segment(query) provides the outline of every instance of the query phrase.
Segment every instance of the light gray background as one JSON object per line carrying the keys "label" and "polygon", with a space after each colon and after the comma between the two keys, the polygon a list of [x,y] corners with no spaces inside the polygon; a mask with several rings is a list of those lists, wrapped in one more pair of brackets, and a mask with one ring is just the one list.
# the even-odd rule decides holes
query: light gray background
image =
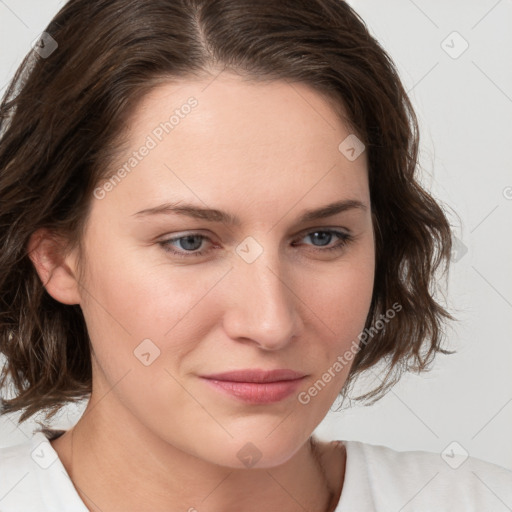
{"label": "light gray background", "polygon": [[[441,453],[454,440],[471,455],[512,469],[512,266],[512,158],[510,150],[512,143],[512,0],[449,1],[403,0],[351,0],[351,4],[396,63],[420,121],[423,182],[437,197],[456,211],[463,221],[456,231],[460,242],[449,279],[448,306],[460,320],[449,329],[450,346],[458,351],[456,355],[438,358],[431,372],[420,376],[408,374],[384,399],[370,407],[358,407],[330,413],[317,429],[319,436],[326,439],[351,439],[389,446],[399,450],[427,450]],[[31,45],[65,1],[54,0],[0,0],[0,93],[5,86]],[[31,433],[34,423],[28,422],[17,428],[14,416],[2,416],[0,420],[0,446],[23,442]],[[78,419],[83,407],[68,407],[55,424],[67,429]],[[470,46],[458,56],[465,44]]]}

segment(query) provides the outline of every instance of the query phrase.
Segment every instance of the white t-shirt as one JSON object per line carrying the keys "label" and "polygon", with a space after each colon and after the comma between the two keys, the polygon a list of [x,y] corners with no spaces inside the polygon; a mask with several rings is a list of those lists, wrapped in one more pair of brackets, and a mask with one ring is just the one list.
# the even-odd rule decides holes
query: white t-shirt
{"label": "white t-shirt", "polygon": [[[460,458],[451,450],[443,458],[438,454],[417,451],[399,452],[389,448],[355,441],[344,441],[347,455],[344,486],[336,512],[491,512],[512,511],[512,471],[474,458]],[[89,512],[80,498],[61,461],[44,433],[37,431],[30,440],[18,445],[0,448],[0,512]]]}

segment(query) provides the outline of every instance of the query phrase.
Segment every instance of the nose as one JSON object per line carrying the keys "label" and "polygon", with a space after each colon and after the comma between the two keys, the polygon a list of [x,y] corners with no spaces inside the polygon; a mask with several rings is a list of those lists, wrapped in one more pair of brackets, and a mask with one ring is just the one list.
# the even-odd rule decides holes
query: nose
{"label": "nose", "polygon": [[299,335],[303,326],[299,308],[301,301],[294,288],[294,281],[289,270],[285,271],[277,253],[272,255],[270,250],[265,250],[256,261],[249,263],[237,260],[231,272],[230,287],[230,297],[229,306],[224,316],[224,328],[231,339],[242,340],[249,340],[258,345],[262,349],[272,351],[283,349]]}

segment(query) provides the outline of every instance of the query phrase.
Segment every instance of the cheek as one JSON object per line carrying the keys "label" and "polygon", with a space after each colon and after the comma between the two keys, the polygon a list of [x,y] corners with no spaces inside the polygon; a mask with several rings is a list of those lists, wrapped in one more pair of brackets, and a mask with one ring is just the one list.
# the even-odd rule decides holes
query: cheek
{"label": "cheek", "polygon": [[312,318],[314,347],[304,349],[307,353],[307,359],[311,364],[314,374],[299,391],[297,398],[300,410],[314,418],[323,418],[336,399],[346,381],[359,347],[359,337],[363,330],[372,299],[373,283],[373,257],[363,257],[347,260],[338,266],[338,270],[315,281],[320,286],[307,288],[308,304],[315,313]]}
{"label": "cheek", "polygon": [[330,339],[339,346],[356,337],[363,329],[372,300],[374,281],[374,259],[371,243],[362,244],[351,256],[340,260],[339,265],[334,265],[324,275],[315,278],[315,286],[309,286],[303,293],[315,314],[329,327]]}
{"label": "cheek", "polygon": [[[87,287],[89,291],[84,312],[93,342],[108,339],[108,343],[101,343],[100,351],[107,351],[118,359],[123,351],[129,359],[142,340],[149,339],[162,351],[185,353],[193,349],[201,338],[201,333],[206,334],[222,316],[222,304],[230,304],[229,297],[223,296],[234,288],[228,285],[233,276],[227,275],[231,265],[185,265],[167,264],[164,256],[147,256],[154,250],[143,249],[117,251],[115,244],[103,249],[103,256],[92,260]],[[295,306],[307,324],[306,329],[324,340],[324,348],[332,355],[332,351],[341,349],[358,335],[364,326],[372,295],[374,263],[371,240],[362,241],[336,262],[317,262],[308,268],[298,268],[288,275],[291,287],[300,299]]]}
{"label": "cheek", "polygon": [[103,250],[103,256],[94,258],[88,268],[85,299],[82,307],[94,352],[96,362],[111,385],[122,378],[127,391],[137,402],[138,392],[161,390],[166,397],[179,391],[167,370],[173,374],[187,355],[195,350],[215,321],[215,286],[225,273],[225,268],[215,268],[199,271],[197,266],[170,267],[161,257],[156,264],[140,252],[133,251],[131,258],[125,255],[122,259],[113,246]]}
{"label": "cheek", "polygon": [[93,322],[105,322],[135,339],[151,337],[162,339],[192,311],[194,307],[208,292],[219,278],[222,269],[200,270],[193,266],[174,266],[166,263],[165,256],[154,257],[153,248],[137,249],[125,252],[123,257],[115,252],[115,247],[106,248],[104,258],[96,258],[89,269],[87,287],[90,292],[86,298],[86,307],[93,318]]}
{"label": "cheek", "polygon": [[332,382],[329,387],[330,392],[323,394],[323,400],[331,402],[339,391],[347,377],[359,345],[359,336],[363,330],[371,302],[373,283],[372,277],[348,266],[344,271],[333,277],[329,282],[329,293],[319,294],[315,297],[312,289],[310,296],[312,298],[317,319],[315,321],[316,344],[315,353],[311,355],[311,359],[317,361],[316,368],[319,377],[325,382]]}
{"label": "cheek", "polygon": [[[163,438],[191,451],[197,450],[197,435],[210,436],[212,446],[225,446],[225,434],[202,408],[201,388],[195,388],[193,381],[187,379],[187,371],[207,361],[218,361],[220,355],[226,360],[234,344],[221,333],[210,338],[219,340],[225,345],[207,344],[208,336],[221,325],[223,315],[230,311],[234,274],[227,274],[231,265],[206,265],[174,266],[159,257],[157,264],[141,256],[122,257],[110,247],[94,260],[87,286],[91,294],[85,305],[84,312],[97,360],[107,381],[105,391],[115,388],[110,398],[116,397],[138,418]],[[318,262],[308,267],[297,267],[290,273],[288,285],[298,297],[290,307],[296,308],[306,327],[293,355],[288,353],[290,364],[304,362],[303,367],[315,374],[300,390],[302,401],[296,396],[293,403],[299,421],[283,423],[276,438],[285,447],[284,440],[306,438],[325,415],[342,386],[349,369],[347,364],[340,372],[335,364],[338,357],[343,355],[362,330],[370,304],[373,285],[373,261],[369,245],[360,244],[359,249],[335,262]],[[251,432],[257,440],[257,432],[268,431],[268,418],[253,416],[242,418],[214,403],[208,406],[226,421],[231,431],[237,434],[237,442]],[[265,447],[270,441],[262,438],[259,442]]]}
{"label": "cheek", "polygon": [[[96,258],[88,270],[86,286],[88,290],[82,307],[94,352],[95,366],[101,372],[97,376],[101,386],[116,387],[116,395],[132,410],[140,409],[143,414],[161,410],[162,404],[172,396],[174,407],[186,407],[187,401],[174,377],[180,379],[175,370],[186,355],[194,349],[201,338],[200,331],[208,322],[208,312],[203,306],[197,309],[203,315],[199,323],[195,308],[219,277],[215,275],[202,275],[200,280],[193,277],[192,267],[172,271],[165,264],[151,265],[143,258],[138,261],[126,258],[105,257]],[[106,255],[114,255],[114,250],[107,250]]]}

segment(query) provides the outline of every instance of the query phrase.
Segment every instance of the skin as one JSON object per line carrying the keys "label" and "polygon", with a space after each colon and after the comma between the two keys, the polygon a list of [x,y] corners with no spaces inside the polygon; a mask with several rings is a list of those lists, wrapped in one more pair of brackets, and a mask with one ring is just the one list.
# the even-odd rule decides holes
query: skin
{"label": "skin", "polygon": [[[226,72],[217,78],[161,84],[145,97],[134,113],[129,126],[128,146],[112,170],[118,169],[168,115],[193,95],[199,103],[104,199],[94,199],[84,238],[84,275],[79,274],[76,251],[59,256],[56,239],[43,230],[32,235],[30,256],[49,294],[62,303],[81,305],[92,343],[93,392],[85,413],[74,428],[52,443],[89,510],[187,511],[212,512],[279,510],[286,512],[324,509],[327,502],[326,484],[307,443],[342,388],[351,365],[347,365],[307,404],[298,403],[297,394],[311,387],[356,340],[364,325],[372,297],[375,260],[366,153],[351,162],[337,148],[350,133],[326,98],[303,84],[249,82]],[[277,403],[258,405],[244,403],[213,389],[197,376],[243,368],[288,368],[308,374],[297,392]],[[239,227],[176,215],[134,217],[135,212],[177,199],[226,211],[241,218]],[[320,443],[329,483],[338,494],[342,489],[346,453],[341,443]],[[324,219],[297,223],[302,212],[344,199],[360,200],[367,209],[352,209]],[[166,251],[158,242],[193,232],[208,237],[191,249],[181,240],[171,246],[182,253],[204,250],[204,256],[180,258]],[[147,367],[133,354],[142,340],[150,338],[161,354]],[[263,251],[251,264],[236,253],[236,247],[248,237],[254,237]],[[328,228],[354,235],[354,239],[338,250],[326,251],[340,242],[335,235],[323,242],[310,234]],[[246,467],[236,454],[247,443],[252,443],[262,456],[253,467]]]}

